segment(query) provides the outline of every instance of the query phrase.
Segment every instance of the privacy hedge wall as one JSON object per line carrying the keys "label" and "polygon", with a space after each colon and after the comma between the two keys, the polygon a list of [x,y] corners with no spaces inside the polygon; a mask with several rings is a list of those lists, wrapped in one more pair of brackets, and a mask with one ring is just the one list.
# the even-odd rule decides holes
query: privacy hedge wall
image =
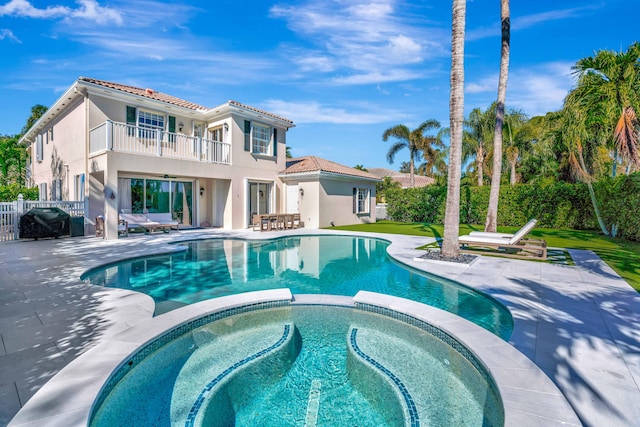
{"label": "privacy hedge wall", "polygon": [[[521,226],[532,218],[538,218],[540,227],[567,229],[599,229],[586,184],[571,184],[559,182],[543,185],[501,185],[498,215],[498,225]],[[615,179],[605,179],[593,184],[602,215],[607,225],[616,224],[619,235],[632,240],[640,240],[640,172],[635,174],[619,176]],[[446,199],[446,187],[429,186],[421,188],[388,191],[386,198],[388,204],[387,211],[392,220],[411,222],[443,223]],[[481,187],[462,187],[461,192],[461,223],[483,224],[485,221],[490,189],[489,185]]]}

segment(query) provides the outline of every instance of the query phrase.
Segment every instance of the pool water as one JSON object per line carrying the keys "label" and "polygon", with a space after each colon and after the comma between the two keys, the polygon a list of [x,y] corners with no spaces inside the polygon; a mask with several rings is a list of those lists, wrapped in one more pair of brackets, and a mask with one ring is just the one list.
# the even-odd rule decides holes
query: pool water
{"label": "pool water", "polygon": [[[312,306],[290,306],[235,315],[192,330],[160,347],[130,369],[112,389],[92,417],[91,427],[122,425],[125,419],[127,425],[288,426],[409,426],[406,409],[394,386],[384,374],[356,356],[349,347],[350,337],[357,335],[358,351],[373,359],[400,383],[417,411],[411,419],[412,425],[453,426],[499,426],[505,421],[500,398],[491,381],[466,358],[448,344],[423,330],[385,316],[346,307]],[[248,364],[235,363],[273,346],[279,342],[281,346]],[[282,340],[283,325],[295,331],[286,342]],[[223,381],[211,388],[212,379],[219,377],[221,372],[229,372]],[[209,385],[211,390],[200,406],[193,406]]]}
{"label": "pool water", "polygon": [[270,240],[251,241],[228,239],[215,239],[180,243],[189,247],[186,251],[169,255],[138,258],[96,269],[85,274],[83,278],[92,284],[133,290],[151,295],[156,303],[156,314],[160,314],[181,306],[212,298],[251,291],[279,288],[289,288],[293,294],[329,294],[353,296],[361,289],[405,298],[431,305],[464,317],[507,340],[512,332],[513,322],[508,310],[494,299],[454,282],[416,271],[392,261],[385,252],[389,242],[376,239],[346,236],[293,236]]}

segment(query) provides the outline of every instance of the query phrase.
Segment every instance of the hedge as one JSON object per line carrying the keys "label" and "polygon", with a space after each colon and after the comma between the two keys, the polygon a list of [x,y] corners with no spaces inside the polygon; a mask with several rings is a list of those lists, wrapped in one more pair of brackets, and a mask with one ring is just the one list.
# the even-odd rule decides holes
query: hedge
{"label": "hedge", "polygon": [[38,187],[23,187],[18,184],[11,184],[6,186],[0,186],[0,202],[11,202],[17,200],[19,193],[23,195],[24,200],[38,200],[39,194]]}
{"label": "hedge", "polygon": [[[557,182],[538,185],[519,184],[514,186],[502,185],[499,198],[498,225],[519,227],[532,218],[537,218],[540,228],[599,230],[587,185],[582,183],[574,184]],[[619,235],[631,240],[640,240],[640,172],[635,174],[619,176],[615,179],[605,179],[593,184],[599,206],[606,224],[615,224]],[[446,186],[429,186],[420,188],[389,191],[386,196],[388,214],[392,220],[408,222],[443,223],[446,200]],[[461,188],[460,209],[460,223],[481,224],[485,222],[490,190],[489,186],[477,187],[465,186]]]}

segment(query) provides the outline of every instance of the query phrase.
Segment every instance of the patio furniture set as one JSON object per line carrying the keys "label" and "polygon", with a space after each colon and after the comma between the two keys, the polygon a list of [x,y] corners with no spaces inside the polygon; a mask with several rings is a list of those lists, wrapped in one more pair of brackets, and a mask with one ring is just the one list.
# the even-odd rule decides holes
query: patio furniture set
{"label": "patio furniture set", "polygon": [[299,213],[287,214],[279,214],[254,214],[252,218],[252,226],[254,231],[260,230],[261,231],[272,231],[292,229],[300,228],[304,227],[304,224]]}

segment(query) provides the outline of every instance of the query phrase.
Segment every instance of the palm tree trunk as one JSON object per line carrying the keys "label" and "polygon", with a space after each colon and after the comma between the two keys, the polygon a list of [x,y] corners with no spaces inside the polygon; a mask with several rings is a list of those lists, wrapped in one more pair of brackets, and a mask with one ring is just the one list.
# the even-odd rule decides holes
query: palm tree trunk
{"label": "palm tree trunk", "polygon": [[516,175],[516,165],[517,161],[511,161],[510,164],[510,185],[514,186],[517,182]]}
{"label": "palm tree trunk", "polygon": [[410,161],[410,188],[414,188],[414,175],[415,171],[414,166],[414,161],[413,156],[411,156]]}
{"label": "palm tree trunk", "polygon": [[448,180],[442,251],[443,256],[452,257],[459,255],[460,188],[464,109],[464,45],[466,10],[466,0],[453,0],[452,15],[452,57],[450,79],[450,159],[448,171]]}
{"label": "palm tree trunk", "polygon": [[[601,215],[593,187],[591,181],[590,177],[586,177],[585,181],[587,185],[591,201],[593,206],[597,221],[602,231],[605,236],[610,236],[611,234],[607,228],[605,223]],[[587,170],[581,148],[577,150],[580,165],[587,176]]]}
{"label": "palm tree trunk", "polygon": [[478,164],[477,169],[477,175],[478,173],[477,181],[477,185],[479,186],[483,186],[483,179],[484,171],[483,167],[484,161],[484,151],[482,147],[478,147],[476,158],[477,164]]}
{"label": "palm tree trunk", "polygon": [[497,217],[502,164],[502,131],[504,120],[504,114],[506,95],[510,49],[510,19],[509,0],[501,0],[502,41],[500,71],[498,89],[498,96],[496,110],[496,123],[494,137],[493,168],[489,203],[485,225],[485,231],[491,232],[495,232],[497,228]]}

